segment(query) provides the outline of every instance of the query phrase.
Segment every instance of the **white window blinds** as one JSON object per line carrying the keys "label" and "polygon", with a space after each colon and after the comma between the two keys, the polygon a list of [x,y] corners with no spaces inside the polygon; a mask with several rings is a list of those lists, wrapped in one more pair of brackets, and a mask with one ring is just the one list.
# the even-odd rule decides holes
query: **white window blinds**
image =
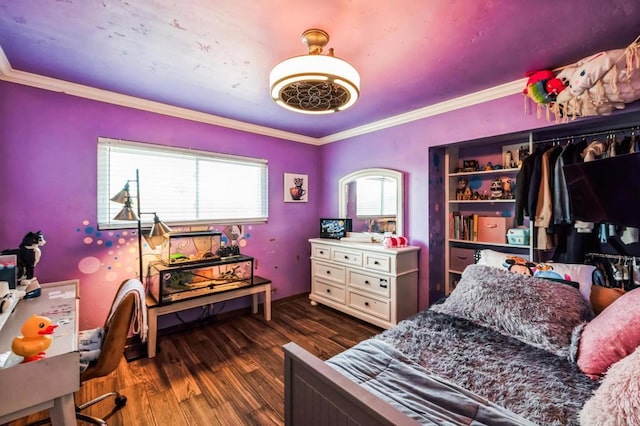
{"label": "white window blinds", "polygon": [[266,160],[218,154],[214,153],[116,140],[107,138],[98,138],[98,202],[97,211],[99,228],[124,228],[123,222],[112,219],[123,206],[109,200],[129,182],[133,205],[137,211],[136,178],[136,169],[139,174],[139,194],[141,218],[145,224],[153,223],[153,212],[165,223],[186,225],[190,224],[267,222],[268,216],[268,165]]}

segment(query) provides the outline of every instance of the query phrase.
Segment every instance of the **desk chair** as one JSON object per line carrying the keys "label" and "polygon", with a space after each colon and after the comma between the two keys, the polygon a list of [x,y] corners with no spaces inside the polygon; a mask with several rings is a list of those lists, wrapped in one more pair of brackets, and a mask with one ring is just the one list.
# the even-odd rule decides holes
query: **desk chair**
{"label": "desk chair", "polygon": [[[112,305],[115,310],[109,321],[104,324],[105,333],[99,357],[95,363],[90,364],[86,370],[81,373],[80,380],[83,383],[94,378],[106,376],[116,370],[123,355],[134,312],[136,292],[128,292],[120,301],[116,308],[115,304],[119,300],[118,296],[125,285],[126,281],[120,285]],[[76,407],[76,419],[95,424],[102,425],[107,425],[105,420],[84,414],[81,411],[111,396],[115,396],[115,408],[112,413],[125,406],[127,401],[126,396],[122,395],[115,390]]]}
{"label": "desk chair", "polygon": [[[92,379],[106,376],[116,370],[124,353],[126,342],[135,310],[136,298],[140,296],[134,291],[125,292],[125,286],[129,280],[125,280],[120,286],[113,301],[109,317],[104,325],[104,335],[100,349],[100,353],[97,360],[92,362],[80,376],[81,384]],[[114,413],[126,405],[127,398],[116,391],[112,391],[81,405],[76,405],[76,419],[99,425],[107,425],[106,420],[81,413],[81,411],[111,396],[115,396],[115,407],[110,414]],[[50,424],[50,419],[44,419],[31,424],[31,426]]]}

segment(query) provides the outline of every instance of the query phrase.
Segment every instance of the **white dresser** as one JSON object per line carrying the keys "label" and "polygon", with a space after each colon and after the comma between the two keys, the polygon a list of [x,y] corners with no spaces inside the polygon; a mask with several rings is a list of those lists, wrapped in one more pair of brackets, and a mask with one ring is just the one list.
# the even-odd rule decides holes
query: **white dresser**
{"label": "white dresser", "polygon": [[312,274],[310,299],[313,305],[319,303],[333,308],[383,328],[388,328],[411,315],[416,313],[418,308],[418,259],[419,247],[413,246],[395,249],[384,248],[382,244],[343,242],[339,240],[315,238],[310,239],[311,251]]}

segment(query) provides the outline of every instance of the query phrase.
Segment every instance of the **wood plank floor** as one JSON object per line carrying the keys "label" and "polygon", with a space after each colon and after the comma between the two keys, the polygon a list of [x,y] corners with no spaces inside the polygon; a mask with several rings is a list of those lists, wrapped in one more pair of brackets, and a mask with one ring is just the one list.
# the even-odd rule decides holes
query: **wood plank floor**
{"label": "wood plank floor", "polygon": [[[127,396],[128,401],[125,407],[107,418],[109,425],[173,426],[188,425],[284,425],[284,378],[282,345],[293,341],[324,360],[381,331],[381,329],[321,305],[312,307],[306,295],[273,303],[272,320],[266,323],[262,313],[251,315],[248,311],[187,330],[159,337],[159,354],[153,359],[144,358],[129,362],[123,359],[117,371],[106,378],[95,379],[84,384],[76,395],[76,401],[80,403],[115,389]],[[86,411],[90,415],[107,416],[113,407],[113,397],[97,404]],[[46,416],[43,412],[14,422],[10,426],[21,426]]]}

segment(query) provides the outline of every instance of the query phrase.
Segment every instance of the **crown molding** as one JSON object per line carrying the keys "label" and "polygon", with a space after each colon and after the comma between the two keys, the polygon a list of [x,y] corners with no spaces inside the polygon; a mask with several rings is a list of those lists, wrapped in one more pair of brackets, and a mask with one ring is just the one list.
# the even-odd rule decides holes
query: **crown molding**
{"label": "crown molding", "polygon": [[100,89],[39,75],[16,70],[12,68],[0,46],[0,80],[84,98],[131,108],[218,126],[256,134],[298,142],[317,145],[319,139],[311,137],[217,116],[192,110]]}
{"label": "crown molding", "polygon": [[316,138],[266,127],[179,107],[100,89],[13,69],[0,45],[0,80],[112,104],[227,128],[287,140],[314,145],[323,145],[393,127],[478,104],[519,93],[526,84],[527,79],[524,78],[480,91],[394,116],[320,138]]}
{"label": "crown molding", "polygon": [[394,116],[324,137],[320,138],[320,145],[338,141],[353,137],[362,135],[408,123],[441,114],[497,99],[515,94],[522,93],[522,89],[526,86],[527,77],[487,89],[435,104],[424,107],[405,113]]}

